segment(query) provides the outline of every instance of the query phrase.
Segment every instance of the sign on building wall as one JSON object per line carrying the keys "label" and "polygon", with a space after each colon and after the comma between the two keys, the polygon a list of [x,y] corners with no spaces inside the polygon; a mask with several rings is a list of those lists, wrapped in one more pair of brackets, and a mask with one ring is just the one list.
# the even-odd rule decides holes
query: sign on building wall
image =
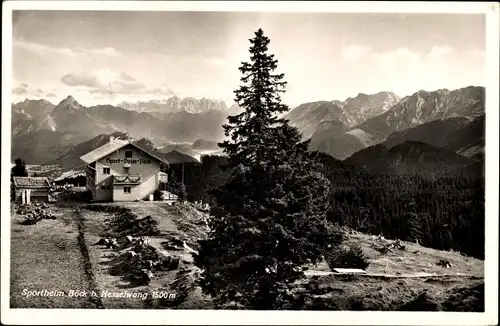
{"label": "sign on building wall", "polygon": [[126,159],[128,158],[122,159],[118,159],[106,158],[105,162],[108,164],[127,164],[125,163],[132,164],[152,164],[152,160],[150,159],[146,159],[142,158],[138,159]]}

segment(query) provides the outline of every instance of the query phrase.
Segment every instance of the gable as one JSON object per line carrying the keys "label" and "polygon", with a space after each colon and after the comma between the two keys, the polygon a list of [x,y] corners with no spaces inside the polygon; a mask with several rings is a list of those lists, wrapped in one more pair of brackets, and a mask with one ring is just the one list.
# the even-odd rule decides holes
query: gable
{"label": "gable", "polygon": [[[107,164],[151,164],[155,163],[157,166],[161,163],[166,164],[164,160],[158,158],[148,152],[141,149],[134,145],[129,143],[121,148],[110,153],[98,160]],[[132,157],[130,158],[125,157],[125,152],[132,152]],[[119,152],[118,157],[115,153]]]}
{"label": "gable", "polygon": [[111,156],[118,151],[129,147],[133,150],[141,152],[143,156],[149,156],[150,158],[167,165],[169,164],[167,160],[159,157],[153,154],[147,150],[142,148],[136,144],[121,140],[115,140],[105,144],[82,156],[80,159],[89,164],[106,157]]}

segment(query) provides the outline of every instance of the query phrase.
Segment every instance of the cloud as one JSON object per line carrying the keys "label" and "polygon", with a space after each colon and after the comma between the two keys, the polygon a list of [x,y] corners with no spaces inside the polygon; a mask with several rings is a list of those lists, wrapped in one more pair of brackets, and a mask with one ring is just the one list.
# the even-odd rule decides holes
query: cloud
{"label": "cloud", "polygon": [[74,56],[78,55],[78,53],[69,48],[63,47],[51,47],[37,43],[29,42],[22,40],[15,40],[13,43],[14,48],[22,49],[36,54],[41,55],[49,53],[70,56]]}
{"label": "cloud", "polygon": [[45,95],[48,97],[49,97],[53,98],[59,96],[57,94],[53,92],[50,92]]}
{"label": "cloud", "polygon": [[100,92],[105,93],[129,93],[136,92],[145,88],[145,85],[123,72],[117,72],[107,68],[103,69],[94,70],[87,72],[73,72],[65,75],[61,78],[61,82],[67,86],[78,87],[78,86],[87,87],[96,93]]}
{"label": "cloud", "polygon": [[383,68],[394,68],[402,66],[412,65],[417,64],[421,61],[422,56],[418,53],[414,52],[407,48],[399,48],[392,50],[381,53],[373,53],[371,56],[372,59]]}
{"label": "cloud", "polygon": [[20,83],[21,87],[28,88],[28,85],[25,83],[21,83],[21,85]]}
{"label": "cloud", "polygon": [[117,57],[121,55],[122,54],[112,47],[106,47],[102,49],[98,49],[91,51],[97,54],[101,54],[106,55],[112,57]]}
{"label": "cloud", "polygon": [[[12,91],[13,94],[18,95],[26,94],[28,92],[26,88],[27,87],[21,86],[17,87],[15,87]],[[23,84],[21,85],[25,85],[27,84]]]}
{"label": "cloud", "polygon": [[437,60],[441,59],[446,56],[452,53],[453,52],[453,48],[447,45],[443,46],[433,46],[427,54],[427,57],[431,59]]}
{"label": "cloud", "polygon": [[14,40],[13,45],[14,49],[20,49],[39,55],[60,55],[72,57],[80,56],[85,55],[101,55],[109,57],[116,57],[121,56],[121,53],[112,47],[107,47],[99,49],[91,49],[62,47],[53,47],[37,43],[25,41],[26,40]]}
{"label": "cloud", "polygon": [[371,48],[367,46],[359,45],[351,44],[353,45],[344,46],[342,47],[341,54],[342,58],[348,61],[356,61],[361,59],[373,51],[372,50]]}
{"label": "cloud", "polygon": [[69,73],[61,77],[61,82],[65,85],[78,90],[87,90],[88,93],[99,98],[113,98],[118,94],[130,96],[150,95],[153,96],[170,96],[175,94],[166,84],[147,86],[133,77],[123,72],[119,72],[106,68],[86,72],[82,71]]}

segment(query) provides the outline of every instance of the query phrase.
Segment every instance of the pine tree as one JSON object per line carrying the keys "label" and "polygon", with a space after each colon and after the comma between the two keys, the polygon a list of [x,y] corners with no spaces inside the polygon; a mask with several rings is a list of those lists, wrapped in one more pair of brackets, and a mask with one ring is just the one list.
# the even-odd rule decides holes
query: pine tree
{"label": "pine tree", "polygon": [[11,175],[17,177],[23,177],[28,176],[28,174],[25,163],[22,159],[18,158],[16,159],[15,160],[15,165],[11,170]]}
{"label": "pine tree", "polygon": [[229,181],[213,192],[215,203],[211,210],[210,227],[212,231],[207,240],[200,240],[200,252],[195,258],[196,265],[203,269],[201,284],[203,291],[213,297],[215,303],[220,306],[232,302],[247,308],[260,309],[280,309],[289,298],[288,286],[303,275],[302,265],[319,262],[325,249],[337,245],[340,240],[337,233],[330,230],[326,220],[326,214],[328,207],[329,183],[321,173],[322,169],[319,163],[318,153],[308,152],[308,142],[301,142],[301,135],[283,119],[277,118],[277,114],[289,110],[281,101],[280,94],[284,92],[283,74],[273,74],[278,62],[273,55],[267,53],[269,41],[260,28],[250,42],[251,63],[243,62],[240,68],[242,85],[235,93],[235,101],[245,110],[240,114],[228,117],[228,124],[223,127],[229,139],[219,144],[228,156]]}
{"label": "pine tree", "polygon": [[15,194],[14,177],[25,177],[29,175],[24,161],[22,159],[18,158],[16,159],[15,160],[15,166],[11,168],[11,174],[10,193],[11,201],[15,201]]}
{"label": "pine tree", "polygon": [[407,226],[408,233],[407,240],[414,242],[421,242],[422,238],[422,229],[421,222],[418,217],[416,210],[416,204],[413,198],[407,197],[405,205],[405,219]]}

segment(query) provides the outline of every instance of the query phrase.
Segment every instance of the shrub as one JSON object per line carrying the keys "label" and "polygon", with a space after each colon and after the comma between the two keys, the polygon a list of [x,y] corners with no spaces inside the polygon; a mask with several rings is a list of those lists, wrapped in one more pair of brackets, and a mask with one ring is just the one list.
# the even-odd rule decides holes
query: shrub
{"label": "shrub", "polygon": [[369,265],[369,261],[366,257],[361,246],[357,243],[351,243],[346,247],[342,248],[327,255],[326,259],[328,264],[331,269],[338,268],[353,268],[366,269]]}

